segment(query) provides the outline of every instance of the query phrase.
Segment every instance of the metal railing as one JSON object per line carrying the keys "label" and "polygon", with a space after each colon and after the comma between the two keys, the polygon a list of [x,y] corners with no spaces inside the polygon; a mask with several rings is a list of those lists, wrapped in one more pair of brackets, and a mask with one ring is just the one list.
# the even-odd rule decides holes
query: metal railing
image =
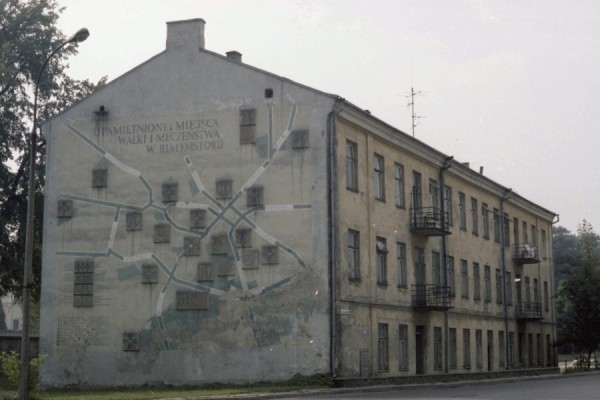
{"label": "metal railing", "polygon": [[449,225],[448,213],[441,210],[441,209],[433,207],[422,207],[420,208],[411,208],[411,231],[417,233],[421,233],[428,236],[438,236],[450,234]]}
{"label": "metal railing", "polygon": [[432,284],[412,284],[412,303],[413,307],[421,308],[440,309],[442,310],[451,308],[451,291],[449,286],[445,286]]}
{"label": "metal railing", "polygon": [[541,303],[537,302],[527,302],[525,303],[517,303],[515,309],[515,315],[516,319],[521,320],[539,320],[543,319],[542,312]]}
{"label": "metal railing", "polygon": [[534,244],[528,243],[517,243],[512,246],[512,252],[514,261],[520,264],[524,264],[539,263],[540,261],[538,252],[538,248]]}

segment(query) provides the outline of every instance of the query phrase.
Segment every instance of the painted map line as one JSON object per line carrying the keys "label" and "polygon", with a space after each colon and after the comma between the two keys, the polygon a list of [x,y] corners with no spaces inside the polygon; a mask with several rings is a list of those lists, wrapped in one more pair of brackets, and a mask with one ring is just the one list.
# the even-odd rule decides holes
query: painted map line
{"label": "painted map line", "polygon": [[111,227],[111,231],[109,237],[108,248],[109,250],[113,248],[116,235],[117,231],[119,218],[120,214],[120,207],[115,208],[115,213],[113,221]]}
{"label": "painted map line", "polygon": [[306,265],[298,254],[288,246],[283,243],[279,241],[277,241],[276,245],[281,248],[296,259],[299,264],[305,269]]}
{"label": "painted map line", "polygon": [[133,205],[96,199],[78,195],[65,193],[61,196],[82,202],[106,206],[106,207],[117,208],[133,211],[144,211],[145,207],[135,206]]}
{"label": "painted map line", "polygon": [[110,257],[110,253],[108,252],[102,252],[80,251],[58,251],[57,250],[56,255],[62,256],[81,257]]}
{"label": "painted map line", "polygon": [[184,155],[184,160],[189,171],[199,191],[201,192],[205,191],[204,185],[202,183],[199,176],[197,171],[191,160],[190,156],[186,155],[185,157]]}
{"label": "painted map line", "polygon": [[247,282],[243,271],[241,258],[237,250],[236,246],[236,242],[233,236],[234,229],[238,225],[231,227],[227,236],[229,244],[230,249],[234,255],[235,260],[236,270],[238,276],[243,290],[246,291],[248,290]]}
{"label": "painted map line", "polygon": [[101,147],[95,143],[77,129],[74,127],[69,123],[65,124],[77,136],[83,141],[99,153],[104,156],[107,152]]}
{"label": "painted map line", "polygon": [[259,211],[291,211],[301,209],[308,209],[312,208],[312,204],[273,204],[269,205],[265,205],[261,210],[256,210]]}

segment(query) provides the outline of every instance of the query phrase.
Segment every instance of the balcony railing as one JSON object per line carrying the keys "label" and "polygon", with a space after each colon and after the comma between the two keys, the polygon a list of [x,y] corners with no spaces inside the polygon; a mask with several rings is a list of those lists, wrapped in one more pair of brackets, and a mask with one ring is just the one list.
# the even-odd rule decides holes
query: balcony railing
{"label": "balcony railing", "polygon": [[512,246],[513,259],[516,263],[523,264],[528,264],[539,263],[540,261],[537,246],[527,243],[517,243]]}
{"label": "balcony railing", "polygon": [[530,302],[526,303],[517,303],[515,310],[515,316],[517,320],[526,321],[530,321],[539,320],[543,319],[541,307],[541,303],[535,302]]}
{"label": "balcony railing", "polygon": [[449,226],[448,213],[446,212],[442,212],[441,209],[433,207],[424,207],[420,208],[411,208],[411,232],[422,234],[428,236],[440,236],[450,234]]}
{"label": "balcony railing", "polygon": [[450,287],[432,284],[414,284],[412,287],[412,303],[413,307],[418,308],[437,310],[445,310],[451,308],[451,294]]}

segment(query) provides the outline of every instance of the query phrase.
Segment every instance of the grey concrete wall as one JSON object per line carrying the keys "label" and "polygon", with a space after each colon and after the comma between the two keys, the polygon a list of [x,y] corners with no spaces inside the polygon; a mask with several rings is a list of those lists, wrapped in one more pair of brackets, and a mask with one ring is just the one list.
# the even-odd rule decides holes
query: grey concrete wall
{"label": "grey concrete wall", "polygon": [[[43,386],[86,385],[137,385],[151,383],[189,384],[214,381],[231,382],[286,379],[294,375],[329,372],[329,310],[327,250],[326,117],[332,106],[331,98],[217,55],[200,49],[202,20],[170,26],[169,48],[44,125],[47,144],[46,194],[44,228],[41,352],[48,355],[40,377]],[[240,144],[241,109],[255,109],[255,143]],[[248,189],[262,186],[262,203],[257,206],[248,205]],[[216,186],[222,180],[232,181],[231,198],[220,198]],[[93,185],[93,170],[106,170],[107,185]],[[190,218],[190,209],[205,214],[205,226],[196,227]],[[297,131],[308,131],[308,145],[292,143]],[[237,236],[241,228],[249,232],[247,243]],[[147,277],[143,271],[155,271],[157,279]]]}

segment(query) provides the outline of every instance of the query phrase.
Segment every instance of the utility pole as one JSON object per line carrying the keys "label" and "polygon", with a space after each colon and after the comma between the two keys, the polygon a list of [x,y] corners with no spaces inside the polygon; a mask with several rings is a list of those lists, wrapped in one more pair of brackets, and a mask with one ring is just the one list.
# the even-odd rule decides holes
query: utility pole
{"label": "utility pole", "polygon": [[419,116],[415,114],[415,108],[414,103],[415,105],[414,99],[415,95],[417,95],[421,94],[421,91],[415,92],[413,87],[411,87],[411,91],[410,95],[404,97],[410,98],[410,100],[408,104],[407,103],[407,107],[411,107],[412,127],[412,135],[414,139],[415,133],[415,127],[418,125],[417,120],[421,118],[425,118],[423,116]]}

